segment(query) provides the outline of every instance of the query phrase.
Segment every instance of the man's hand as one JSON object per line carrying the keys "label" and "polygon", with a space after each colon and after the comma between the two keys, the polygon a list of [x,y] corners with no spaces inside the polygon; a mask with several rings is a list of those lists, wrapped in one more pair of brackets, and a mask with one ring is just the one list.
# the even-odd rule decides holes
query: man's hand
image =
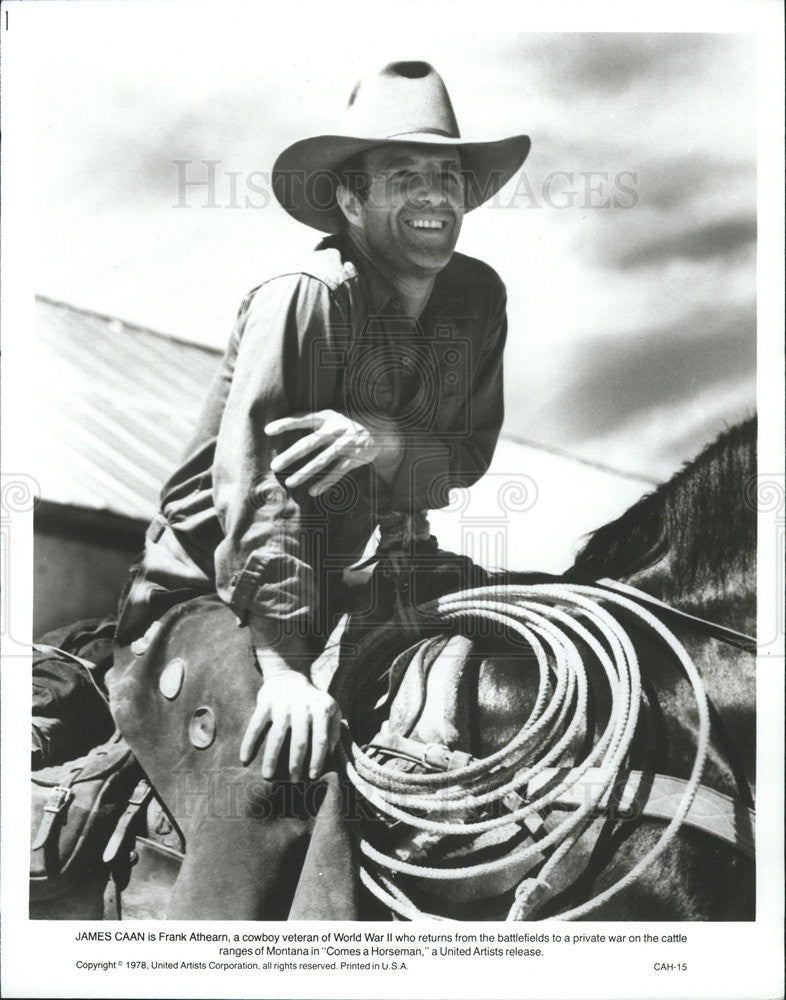
{"label": "man's hand", "polygon": [[301,778],[310,736],[311,752],[308,773],[311,779],[317,778],[322,770],[327,752],[333,748],[339,739],[341,715],[339,707],[330,695],[313,687],[304,675],[288,670],[266,679],[258,694],[256,707],[244,735],[240,749],[240,760],[245,765],[253,759],[261,736],[269,724],[262,762],[262,774],[267,780],[274,777],[277,761],[287,733],[291,733],[289,764],[290,777],[294,782]]}
{"label": "man's hand", "polygon": [[314,480],[309,489],[310,495],[315,496],[325,492],[352,470],[373,462],[379,474],[387,481],[391,479],[401,461],[403,446],[400,434],[393,425],[372,429],[344,414],[331,410],[276,420],[266,426],[265,431],[269,436],[300,430],[312,430],[271,462],[272,472],[278,472],[318,451],[314,458],[284,480],[287,488],[294,488],[310,480]]}

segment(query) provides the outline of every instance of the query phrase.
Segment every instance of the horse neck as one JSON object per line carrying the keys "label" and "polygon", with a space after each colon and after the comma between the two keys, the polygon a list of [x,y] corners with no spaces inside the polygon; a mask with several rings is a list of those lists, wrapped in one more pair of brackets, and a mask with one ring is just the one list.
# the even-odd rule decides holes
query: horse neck
{"label": "horse neck", "polygon": [[[734,796],[737,784],[734,769],[742,772],[751,788],[755,783],[755,657],[733,646],[713,638],[699,626],[679,625],[673,629],[698,669],[716,715],[706,783]],[[655,565],[622,581],[697,617],[735,629],[749,635],[756,635],[756,598],[751,573],[738,573],[728,580],[722,590],[714,583],[695,585],[690,592],[674,595],[672,586],[668,555]],[[673,738],[669,752],[673,759],[684,759],[695,738],[693,700],[686,685],[662,680],[666,675],[666,667],[656,656],[654,684],[667,691],[667,709],[680,723],[681,736]]]}
{"label": "horse neck", "polygon": [[755,570],[751,565],[743,569],[731,571],[723,581],[697,579],[689,588],[675,589],[671,554],[667,554],[652,565],[619,580],[694,616],[737,630],[748,635],[756,635],[756,611]]}

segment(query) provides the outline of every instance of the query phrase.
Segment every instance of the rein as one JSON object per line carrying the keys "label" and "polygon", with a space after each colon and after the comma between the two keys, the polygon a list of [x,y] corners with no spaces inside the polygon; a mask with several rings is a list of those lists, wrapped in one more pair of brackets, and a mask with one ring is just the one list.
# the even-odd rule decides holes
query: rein
{"label": "rein", "polygon": [[[384,734],[376,746],[392,756],[422,756],[423,765],[441,769],[435,773],[406,773],[381,766],[370,753],[354,744],[344,727],[340,750],[347,775],[362,797],[386,817],[428,835],[498,838],[521,823],[536,837],[500,857],[461,867],[418,863],[385,853],[364,839],[360,846],[365,862],[360,875],[365,885],[393,911],[408,919],[435,915],[421,913],[393,880],[398,874],[449,886],[468,879],[519,884],[507,920],[526,919],[583,871],[610,806],[619,809],[636,776],[624,767],[635,734],[641,698],[641,674],[636,652],[626,630],[604,605],[612,604],[635,616],[671,649],[691,684],[700,718],[696,752],[689,779],[669,785],[668,804],[659,814],[670,821],[652,849],[616,883],[587,902],[558,915],[565,921],[585,916],[634,882],[674,839],[684,822],[698,825],[695,814],[724,808],[713,799],[709,805],[700,781],[709,749],[710,720],[707,697],[700,675],[681,643],[658,617],[647,608],[640,592],[604,580],[601,586],[555,584],[489,586],[442,597],[416,609],[426,621],[451,622],[484,619],[517,632],[533,649],[540,674],[535,705],[519,732],[504,748],[481,760],[398,737],[398,750]],[[609,719],[597,743],[578,765],[559,767],[563,754],[585,733],[589,692],[587,675],[576,641],[580,639],[593,651],[604,672],[612,695]],[[535,878],[529,873],[543,865]]]}
{"label": "rein", "polygon": [[653,609],[656,613],[686,624],[696,630],[708,634],[713,638],[741,649],[747,652],[755,654],[758,648],[756,638],[707,619],[689,614],[629,585],[605,578],[596,582],[595,586],[608,589],[632,598],[640,604]]}

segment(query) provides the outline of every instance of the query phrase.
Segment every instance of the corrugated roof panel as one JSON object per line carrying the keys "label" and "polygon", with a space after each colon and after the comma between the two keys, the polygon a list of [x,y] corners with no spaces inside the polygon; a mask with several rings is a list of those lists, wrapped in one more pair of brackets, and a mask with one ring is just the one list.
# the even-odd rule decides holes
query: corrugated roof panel
{"label": "corrugated roof panel", "polygon": [[[88,392],[98,386],[105,397],[118,399],[139,397],[142,402],[156,401],[158,406],[168,402],[175,411],[193,404],[194,383],[203,384],[207,373],[208,382],[217,363],[215,356],[209,369],[203,368],[203,362],[193,365],[189,350],[184,352],[187,356],[167,366],[148,350],[151,338],[143,340],[137,336],[112,334],[107,336],[92,323],[81,329],[73,323],[58,331],[45,331],[43,335],[47,340],[46,346],[60,362],[71,366],[73,381]],[[111,388],[113,395],[107,393]]]}
{"label": "corrugated roof panel", "polygon": [[37,372],[41,403],[34,463],[43,498],[63,503],[105,509],[136,518],[146,519],[157,509],[159,489],[175,468],[197,420],[219,362],[220,353],[39,296],[37,301],[36,332],[38,361]]}

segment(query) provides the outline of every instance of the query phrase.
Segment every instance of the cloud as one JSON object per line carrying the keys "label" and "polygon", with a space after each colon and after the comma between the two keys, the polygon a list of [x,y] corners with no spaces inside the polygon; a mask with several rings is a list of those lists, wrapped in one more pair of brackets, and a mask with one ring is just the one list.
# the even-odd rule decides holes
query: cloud
{"label": "cloud", "polygon": [[603,187],[614,194],[621,181],[632,194],[607,210],[590,212],[591,217],[575,230],[575,251],[587,255],[595,264],[619,270],[634,270],[645,266],[670,264],[679,261],[711,261],[717,258],[737,259],[742,268],[750,268],[752,261],[745,251],[752,250],[756,240],[756,162],[736,160],[725,161],[692,153],[688,155],[644,160],[633,173],[614,178],[611,174]]}
{"label": "cloud", "polygon": [[621,269],[628,270],[682,258],[704,260],[716,257],[730,257],[749,247],[756,239],[756,218],[755,214],[746,216],[715,221],[650,239],[645,232],[635,246],[622,246],[618,243],[609,248],[608,260]]}
{"label": "cloud", "polygon": [[[286,82],[271,80],[265,89],[254,89],[248,80],[233,79],[206,96],[171,87],[161,96],[161,79],[113,77],[105,81],[100,102],[94,98],[95,81],[77,77],[65,89],[50,75],[42,81],[39,141],[41,153],[39,174],[54,217],[76,197],[83,198],[89,211],[111,210],[124,204],[168,206],[176,200],[178,160],[193,164],[193,174],[204,176],[203,160],[219,161],[222,175],[234,170],[245,176],[256,170],[269,170],[276,155],[290,139],[289,127],[281,114],[271,114],[271,108],[286,106]],[[78,116],[73,113],[73,104],[83,109]]]}
{"label": "cloud", "polygon": [[581,443],[627,425],[650,411],[695,395],[700,387],[707,391],[733,381],[744,381],[756,371],[756,308],[712,310],[709,306],[668,326],[654,328],[627,337],[599,338],[593,343],[593,350],[578,354],[566,368],[575,372],[573,380],[563,391],[554,406],[555,430],[559,437]]}
{"label": "cloud", "polygon": [[686,208],[693,211],[697,200],[703,204],[706,212],[708,198],[714,204],[737,204],[744,198],[751,209],[755,209],[756,169],[753,148],[747,160],[733,156],[724,158],[724,150],[720,149],[710,160],[705,155],[682,155],[670,157],[651,157],[639,163],[638,188],[643,204],[647,207],[664,213]]}
{"label": "cloud", "polygon": [[541,163],[545,172],[556,169],[637,170],[643,182],[667,186],[703,187],[721,164],[743,166],[752,163],[756,154],[756,44],[744,36],[687,35],[598,35],[547,39],[528,71],[526,91],[521,95],[534,144],[527,169],[534,172]]}
{"label": "cloud", "polygon": [[685,462],[690,460],[723,431],[755,414],[757,402],[755,376],[741,377],[736,374],[730,381],[709,387],[698,386],[696,392],[677,401],[670,401],[632,419],[621,428],[613,428],[603,435],[583,445],[581,451],[584,456],[598,459],[618,468],[643,472],[662,481],[668,480]]}
{"label": "cloud", "polygon": [[662,33],[656,34],[632,33],[588,33],[577,35],[570,35],[558,42],[550,41],[544,51],[543,69],[566,85],[587,89],[611,96],[618,95],[655,77],[659,79],[667,75],[689,75],[697,65],[724,46],[721,36],[701,34]]}

